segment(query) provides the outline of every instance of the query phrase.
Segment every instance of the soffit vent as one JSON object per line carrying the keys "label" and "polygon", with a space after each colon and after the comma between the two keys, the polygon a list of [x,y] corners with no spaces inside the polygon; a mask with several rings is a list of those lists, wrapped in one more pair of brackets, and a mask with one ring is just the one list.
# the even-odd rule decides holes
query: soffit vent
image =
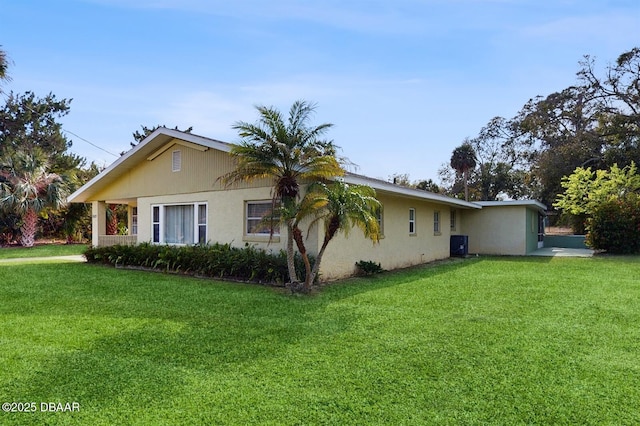
{"label": "soffit vent", "polygon": [[181,150],[177,150],[172,152],[172,172],[176,172],[181,170]]}

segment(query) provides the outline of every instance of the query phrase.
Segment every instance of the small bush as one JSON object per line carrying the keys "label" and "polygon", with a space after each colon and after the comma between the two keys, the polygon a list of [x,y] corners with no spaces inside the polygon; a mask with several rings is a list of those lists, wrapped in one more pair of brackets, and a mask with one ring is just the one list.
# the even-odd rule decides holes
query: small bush
{"label": "small bush", "polygon": [[586,241],[589,246],[595,249],[604,250],[613,254],[631,254],[640,253],[640,197],[633,194],[622,198],[608,201],[599,205],[588,222],[588,230]]}
{"label": "small bush", "polygon": [[364,261],[362,260],[355,263],[359,275],[370,275],[380,273],[385,271],[381,266],[382,264],[371,261]]}
{"label": "small bush", "polygon": [[[180,246],[158,245],[147,243],[136,245],[118,245],[103,247],[92,247],[86,250],[84,254],[89,263],[99,263],[117,266],[123,266],[144,267],[165,272],[178,273],[208,277],[234,279],[263,283],[280,284],[288,281],[288,275],[286,253],[282,251],[275,253],[265,251],[250,245],[240,248],[218,243],[208,245]],[[296,255],[295,263],[298,274],[304,279],[304,264],[300,256]]]}

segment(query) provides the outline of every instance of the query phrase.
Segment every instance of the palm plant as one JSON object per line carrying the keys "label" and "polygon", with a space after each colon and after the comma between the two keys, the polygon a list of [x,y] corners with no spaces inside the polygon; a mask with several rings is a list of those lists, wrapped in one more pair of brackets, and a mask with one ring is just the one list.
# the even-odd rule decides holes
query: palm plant
{"label": "palm plant", "polygon": [[1,160],[0,180],[0,204],[4,210],[17,214],[21,219],[21,244],[26,247],[34,246],[39,212],[47,208],[59,208],[65,205],[68,192],[67,185],[60,175],[48,172],[48,162],[40,151],[28,152],[15,152],[12,156],[7,156]]}
{"label": "palm plant", "polygon": [[323,241],[312,268],[306,256],[306,250],[301,250],[307,271],[304,285],[307,292],[311,286],[318,273],[323,255],[327,246],[340,230],[347,236],[352,228],[357,227],[363,231],[365,237],[370,239],[375,243],[379,241],[380,231],[377,212],[381,209],[380,203],[376,198],[375,190],[369,186],[359,185],[350,185],[338,180],[332,183],[318,182],[310,185],[308,192],[300,204],[294,226],[297,230],[298,223],[310,217],[314,219],[310,222],[309,228],[320,222],[324,222],[324,236]]}
{"label": "palm plant", "polygon": [[290,282],[298,282],[294,261],[294,226],[301,183],[333,178],[345,174],[340,161],[336,156],[336,147],[333,142],[321,138],[333,124],[326,123],[315,126],[308,125],[316,106],[305,101],[297,101],[291,106],[287,120],[275,107],[256,106],[260,118],[255,124],[239,121],[233,127],[242,139],[240,143],[233,146],[229,154],[236,160],[235,169],[221,178],[226,185],[260,179],[271,179],[273,183],[273,204],[280,203],[280,221],[287,226],[287,259]]}
{"label": "palm plant", "polygon": [[456,172],[463,175],[465,194],[465,200],[468,201],[469,199],[468,183],[469,177],[469,172],[476,167],[476,156],[475,151],[470,143],[467,141],[460,146],[454,149],[450,162],[451,167],[456,170]]}
{"label": "palm plant", "polygon": [[[9,80],[9,77],[6,72],[9,66],[9,61],[6,55],[6,52],[0,48],[0,82],[5,79],[5,81]],[[1,94],[1,90],[0,88],[0,92]]]}

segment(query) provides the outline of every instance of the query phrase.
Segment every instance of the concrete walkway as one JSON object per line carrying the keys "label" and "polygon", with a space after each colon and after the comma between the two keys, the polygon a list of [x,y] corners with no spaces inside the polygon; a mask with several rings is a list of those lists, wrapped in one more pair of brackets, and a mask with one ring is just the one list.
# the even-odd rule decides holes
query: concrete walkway
{"label": "concrete walkway", "polygon": [[532,256],[562,257],[592,257],[594,253],[594,250],[588,249],[566,248],[550,247],[545,247],[528,254]]}
{"label": "concrete walkway", "polygon": [[83,255],[67,255],[65,256],[59,256],[37,257],[13,258],[4,259],[0,259],[0,263],[36,262],[46,261],[53,260],[62,260],[76,262],[85,262],[86,260]]}

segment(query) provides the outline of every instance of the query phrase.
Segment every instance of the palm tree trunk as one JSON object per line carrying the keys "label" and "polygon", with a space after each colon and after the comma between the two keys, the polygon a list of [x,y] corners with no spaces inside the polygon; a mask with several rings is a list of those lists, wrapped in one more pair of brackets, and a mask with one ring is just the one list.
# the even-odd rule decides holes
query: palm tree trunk
{"label": "palm tree trunk", "polygon": [[465,201],[469,201],[469,197],[468,184],[469,173],[468,169],[465,169],[463,173],[464,184],[465,196]]}
{"label": "palm tree trunk", "polygon": [[21,227],[21,242],[22,246],[27,247],[33,247],[35,243],[35,236],[37,228],[37,222],[38,216],[36,212],[33,208],[29,208],[25,213],[22,219],[24,224]]}
{"label": "palm tree trunk", "polygon": [[322,258],[326,248],[331,240],[335,235],[339,229],[340,225],[339,220],[337,216],[333,216],[330,220],[330,223],[325,235],[322,246],[321,247],[316,258],[311,274],[308,274],[305,280],[305,289],[307,292],[311,290],[311,287],[318,273]]}
{"label": "palm tree trunk", "polygon": [[290,283],[295,283],[299,282],[295,268],[295,263],[294,240],[294,234],[293,225],[291,221],[287,221],[287,246],[286,250],[287,254],[287,263],[289,275],[289,279]]}
{"label": "palm tree trunk", "polygon": [[305,289],[308,293],[311,289],[312,284],[317,276],[323,255],[328,244],[331,238],[326,238],[326,236],[316,258],[311,274],[308,274],[305,280]]}
{"label": "palm tree trunk", "polygon": [[312,271],[306,247],[304,244],[302,232],[297,225],[293,225],[294,232],[294,240],[303,260],[305,267],[305,284],[306,282],[306,277],[310,276]]}

